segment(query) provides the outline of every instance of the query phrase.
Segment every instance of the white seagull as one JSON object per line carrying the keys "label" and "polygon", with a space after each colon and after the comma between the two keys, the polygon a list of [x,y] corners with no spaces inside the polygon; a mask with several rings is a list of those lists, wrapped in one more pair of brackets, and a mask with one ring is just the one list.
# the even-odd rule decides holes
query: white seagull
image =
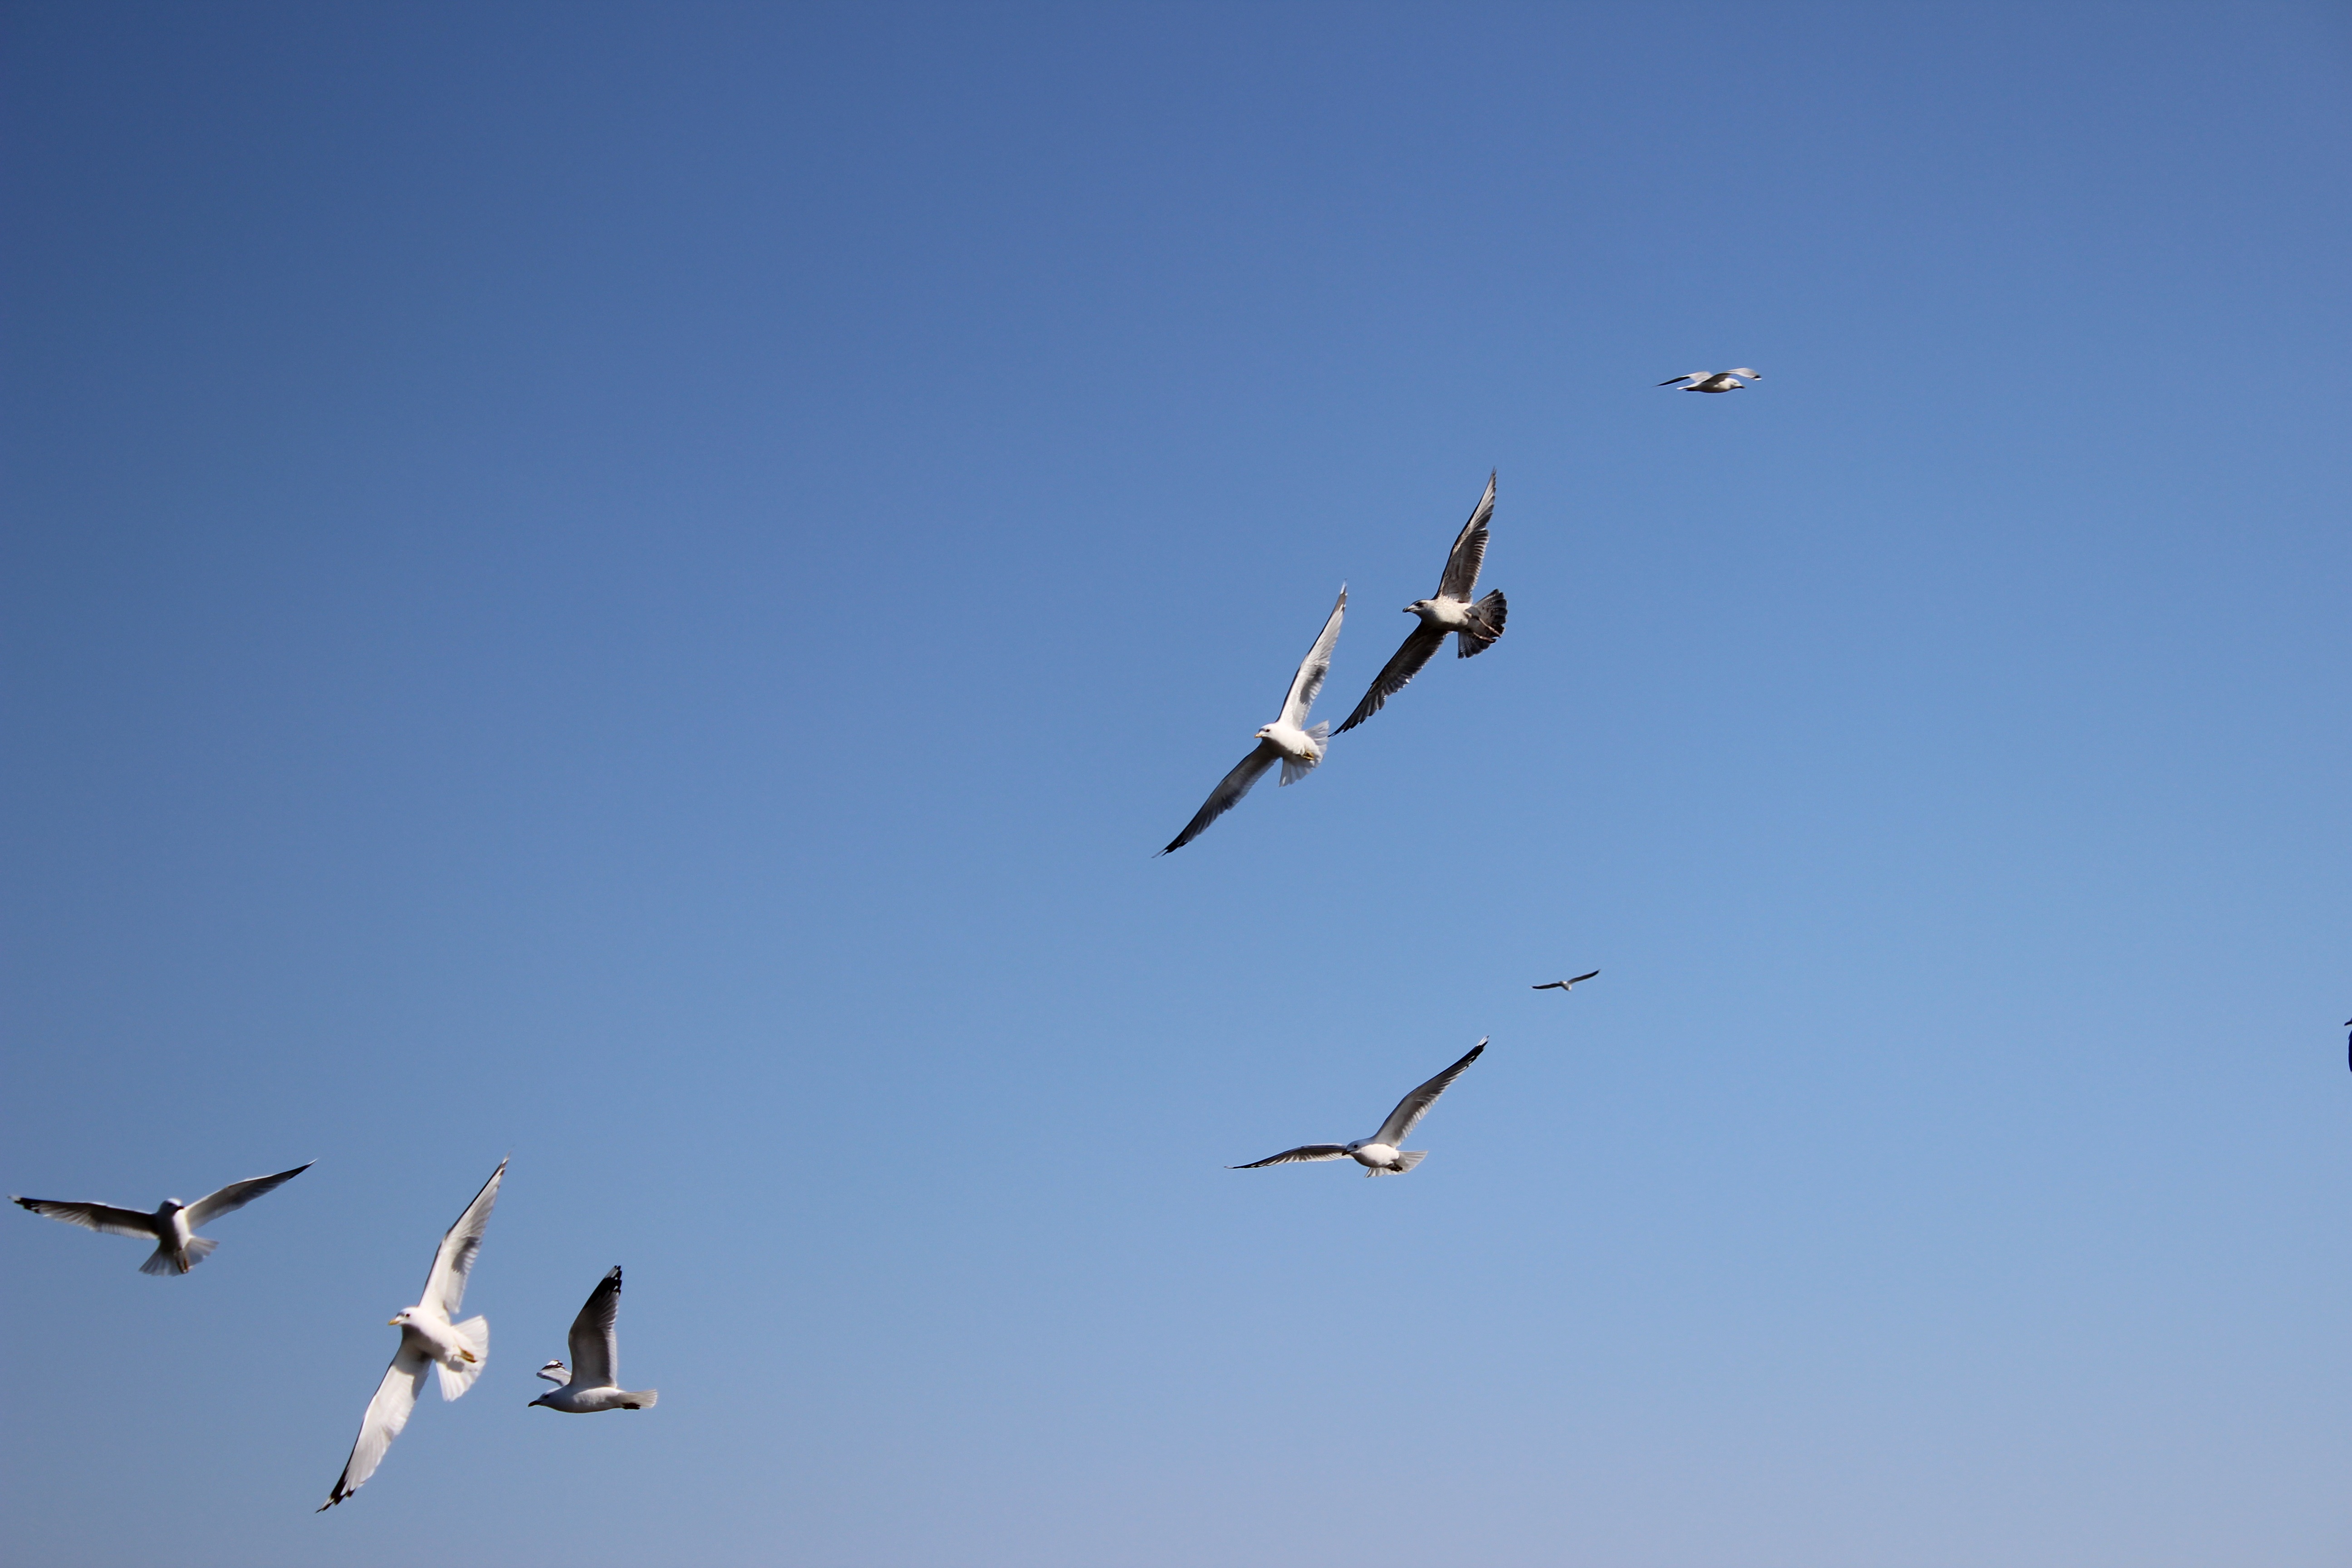
{"label": "white seagull", "polygon": [[1350,1157],[1367,1168],[1367,1177],[1408,1172],[1425,1158],[1426,1151],[1401,1151],[1398,1147],[1449,1085],[1482,1053],[1488,1040],[1484,1037],[1463,1058],[1403,1097],[1373,1136],[1345,1144],[1304,1145],[1234,1169],[1252,1169],[1288,1163],[1321,1162]]}
{"label": "white seagull", "polygon": [[419,1302],[398,1312],[388,1322],[402,1329],[401,1344],[363,1415],[362,1426],[346,1465],[319,1512],[347,1500],[369,1479],[409,1418],[418,1400],[428,1364],[435,1368],[445,1402],[458,1399],[479,1375],[488,1355],[488,1326],[484,1316],[454,1322],[508,1163],[504,1160],[441,1240]]}
{"label": "white seagull", "polygon": [[1601,972],[1594,971],[1566,980],[1531,985],[1532,989],[1561,989],[1564,993],[1572,991],[1574,985],[1596,977]]}
{"label": "white seagull", "polygon": [[1695,372],[1657,384],[1662,386],[1677,386],[1685,391],[1717,394],[1745,388],[1744,377],[1748,381],[1760,380],[1760,373],[1749,368],[1738,368],[1733,370],[1715,372]]}
{"label": "white seagull", "polygon": [[616,1316],[622,1287],[622,1268],[615,1265],[593,1290],[568,1332],[568,1348],[573,1363],[569,1369],[560,1358],[545,1363],[537,1375],[559,1386],[530,1402],[531,1406],[543,1406],[564,1413],[594,1413],[610,1410],[652,1408],[658,1401],[658,1390],[625,1391],[617,1386]]}
{"label": "white seagull", "polygon": [[148,1275],[185,1274],[217,1247],[217,1242],[193,1233],[212,1220],[237,1209],[310,1168],[310,1163],[285,1172],[231,1184],[187,1205],[169,1198],[151,1214],[98,1204],[13,1197],[12,1201],[31,1212],[100,1233],[129,1237],[155,1243],[155,1249],[139,1268]]}
{"label": "white seagull", "polygon": [[1492,472],[1483,497],[1453,544],[1435,595],[1403,607],[1405,612],[1419,616],[1419,624],[1376,677],[1368,691],[1337,732],[1345,733],[1379,710],[1388,698],[1402,689],[1436,652],[1449,631],[1456,635],[1457,658],[1471,658],[1493,645],[1503,633],[1507,607],[1504,594],[1495,590],[1474,603],[1472,599],[1483,562],[1496,496],[1496,479]]}
{"label": "white seagull", "polygon": [[1327,721],[1304,729],[1306,719],[1327,677],[1346,608],[1347,590],[1343,584],[1332,612],[1289,683],[1278,719],[1256,731],[1257,745],[1223,778],[1181,832],[1158,853],[1164,855],[1186,845],[1242,798],[1278,759],[1282,764],[1281,784],[1286,786],[1313,770],[1323,759],[1329,727]]}

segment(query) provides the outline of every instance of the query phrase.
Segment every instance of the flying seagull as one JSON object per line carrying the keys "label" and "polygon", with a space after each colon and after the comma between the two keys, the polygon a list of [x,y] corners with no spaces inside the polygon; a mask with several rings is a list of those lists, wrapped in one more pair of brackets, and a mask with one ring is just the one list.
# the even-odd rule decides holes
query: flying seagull
{"label": "flying seagull", "polygon": [[458,1399],[479,1375],[488,1353],[488,1328],[484,1316],[454,1322],[508,1163],[504,1160],[441,1240],[418,1304],[401,1310],[388,1323],[402,1329],[401,1344],[363,1415],[362,1426],[346,1465],[319,1512],[347,1500],[369,1479],[409,1418],[418,1400],[428,1364],[436,1370],[444,1402]]}
{"label": "flying seagull", "polygon": [[1571,979],[1533,985],[1531,988],[1539,990],[1555,988],[1559,989],[1566,993],[1571,991],[1574,985],[1595,977],[1599,974],[1600,971],[1595,971],[1576,976]]}
{"label": "flying seagull", "polygon": [[615,1265],[593,1289],[570,1328],[567,1345],[573,1363],[569,1369],[560,1358],[545,1363],[537,1375],[559,1386],[531,1401],[530,1405],[568,1413],[595,1413],[608,1410],[652,1408],[658,1401],[658,1390],[625,1391],[617,1386],[616,1316],[622,1287],[622,1268]]}
{"label": "flying seagull", "polygon": [[[2347,1034],[2347,1066],[2352,1066],[2352,1034]],[[2347,1028],[2352,1028],[2352,1019],[2347,1019]]]}
{"label": "flying seagull", "polygon": [[1661,386],[1677,386],[1685,391],[1716,394],[1746,388],[1741,377],[1750,381],[1760,380],[1760,373],[1749,368],[1738,368],[1733,370],[1715,372],[1695,372],[1657,384]]}
{"label": "flying seagull", "polygon": [[13,1201],[28,1211],[94,1231],[155,1242],[155,1249],[139,1268],[147,1275],[185,1274],[217,1247],[217,1242],[193,1233],[212,1220],[236,1210],[307,1170],[312,1162],[290,1170],[232,1184],[186,1205],[173,1198],[163,1203],[151,1214],[98,1204],[13,1197]]}
{"label": "flying seagull", "polygon": [[1327,677],[1348,600],[1344,583],[1335,605],[1288,687],[1278,719],[1256,731],[1257,744],[1222,781],[1181,833],[1158,853],[1163,856],[1188,844],[1238,801],[1278,759],[1282,764],[1281,784],[1287,785],[1313,770],[1323,759],[1329,725],[1327,721],[1307,730],[1304,722]]}
{"label": "flying seagull", "polygon": [[1496,489],[1492,472],[1483,496],[1452,546],[1436,595],[1405,606],[1403,612],[1419,616],[1419,623],[1372,681],[1372,685],[1337,732],[1345,733],[1381,709],[1386,700],[1402,689],[1435,654],[1449,631],[1456,634],[1457,658],[1470,658],[1492,646],[1503,633],[1507,607],[1504,594],[1491,591],[1483,600],[1472,601],[1486,550]]}
{"label": "flying seagull", "polygon": [[1252,1169],[1288,1163],[1321,1162],[1350,1157],[1367,1168],[1367,1177],[1410,1171],[1425,1158],[1426,1151],[1401,1151],[1398,1146],[1451,1083],[1482,1053],[1488,1041],[1484,1037],[1463,1058],[1403,1097],[1373,1136],[1345,1144],[1304,1145],[1234,1169]]}

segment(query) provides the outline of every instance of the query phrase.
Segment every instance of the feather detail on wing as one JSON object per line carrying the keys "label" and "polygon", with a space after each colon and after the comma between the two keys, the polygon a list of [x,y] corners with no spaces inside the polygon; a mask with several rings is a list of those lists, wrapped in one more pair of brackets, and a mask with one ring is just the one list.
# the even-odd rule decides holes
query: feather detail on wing
{"label": "feather detail on wing", "polygon": [[542,1365],[535,1375],[560,1387],[568,1384],[572,1380],[572,1373],[562,1360],[551,1360]]}
{"label": "feather detail on wing", "polygon": [[508,1162],[504,1160],[441,1240],[420,1301],[437,1306],[445,1317],[455,1320],[462,1303],[469,1272],[478,1255]]}
{"label": "feather detail on wing", "polygon": [[1165,855],[1186,845],[1244,795],[1283,753],[1271,741],[1261,741],[1240,763],[1228,773],[1181,832],[1158,853]]}
{"label": "feather detail on wing", "polygon": [[306,1171],[312,1162],[272,1175],[258,1177],[229,1184],[198,1200],[187,1208],[188,1224],[192,1229],[198,1229],[213,1219],[232,1212]]}
{"label": "feather detail on wing", "polygon": [[612,1385],[617,1382],[616,1318],[622,1286],[622,1268],[615,1265],[593,1290],[569,1331],[568,1344],[575,1378],[584,1388]]}
{"label": "feather detail on wing", "polygon": [[414,1347],[404,1332],[403,1342],[365,1411],[360,1431],[345,1468],[319,1512],[345,1500],[371,1478],[394,1438],[400,1434],[415,1407],[429,1362],[424,1352]]}
{"label": "feather detail on wing", "polygon": [[1372,1140],[1394,1147],[1400,1145],[1443,1092],[1483,1051],[1488,1041],[1483,1037],[1475,1047],[1450,1067],[1413,1089],[1399,1102]]}
{"label": "feather detail on wing", "polygon": [[1442,644],[1446,633],[1425,625],[1417,625],[1389,661],[1381,669],[1367,692],[1336,733],[1345,733],[1381,709],[1387,699],[1399,691],[1428,663]]}
{"label": "feather detail on wing", "polygon": [[1438,596],[1466,602],[1471,598],[1482,566],[1496,496],[1496,477],[1492,472],[1480,501],[1453,544],[1439,586]]}
{"label": "feather detail on wing", "polygon": [[1253,1169],[1290,1163],[1307,1163],[1335,1160],[1347,1157],[1347,1150],[1343,1145],[1327,1144],[1300,1146],[1247,1164],[1234,1166],[1229,1169]]}
{"label": "feather detail on wing", "polygon": [[1281,717],[1284,721],[1304,730],[1308,713],[1327,678],[1344,616],[1348,593],[1344,584],[1327,621],[1295,674],[1285,698]]}
{"label": "feather detail on wing", "polygon": [[161,1234],[153,1215],[100,1204],[55,1201],[16,1197],[12,1200],[32,1213],[97,1232],[155,1241]]}

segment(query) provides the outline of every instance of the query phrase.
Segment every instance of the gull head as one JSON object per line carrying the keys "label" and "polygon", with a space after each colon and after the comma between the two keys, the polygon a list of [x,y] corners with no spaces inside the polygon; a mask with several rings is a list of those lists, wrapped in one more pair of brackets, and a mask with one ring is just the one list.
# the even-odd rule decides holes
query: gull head
{"label": "gull head", "polygon": [[405,1308],[390,1320],[387,1326],[406,1327],[415,1322],[415,1308]]}

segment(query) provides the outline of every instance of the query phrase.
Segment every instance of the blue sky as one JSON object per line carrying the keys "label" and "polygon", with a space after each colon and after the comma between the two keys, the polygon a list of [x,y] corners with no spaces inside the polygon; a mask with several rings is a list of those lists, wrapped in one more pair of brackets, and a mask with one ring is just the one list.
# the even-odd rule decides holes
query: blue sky
{"label": "blue sky", "polygon": [[[87,1564],[625,1563],[1243,1565],[1370,1552],[1431,1565],[2336,1564],[2352,1546],[2352,1280],[2340,1208],[2352,1166],[2352,665],[2346,654],[2352,26],[2340,7],[1687,5],[1640,7],[11,7],[0,20],[5,1053],[0,1186],[144,1205],[316,1157],[314,1171],[216,1227],[217,1255],[185,1279],[140,1279],[135,1247],[18,1215],[0,1227],[9,1560]],[[1184,852],[1150,858],[1250,742],[1343,578],[1353,603],[1323,710],[1336,721],[1397,642],[1490,468],[1501,477],[1487,579],[1513,605],[1496,651],[1437,664],[1297,787],[1264,786]],[[494,1324],[490,1367],[465,1401],[427,1403],[357,1500],[315,1518],[441,1230],[509,1150],[514,1162],[467,1303]],[[579,1422],[523,1407],[581,1299],[624,1263],[623,1372],[659,1410]],[[1495,1042],[1425,1124],[1412,1179],[1222,1168],[1302,1140],[1349,1137],[1483,1034]],[[1686,397],[1653,383],[1732,363],[1766,372],[1752,393]],[[1525,986],[1598,965],[1571,998]]]}

